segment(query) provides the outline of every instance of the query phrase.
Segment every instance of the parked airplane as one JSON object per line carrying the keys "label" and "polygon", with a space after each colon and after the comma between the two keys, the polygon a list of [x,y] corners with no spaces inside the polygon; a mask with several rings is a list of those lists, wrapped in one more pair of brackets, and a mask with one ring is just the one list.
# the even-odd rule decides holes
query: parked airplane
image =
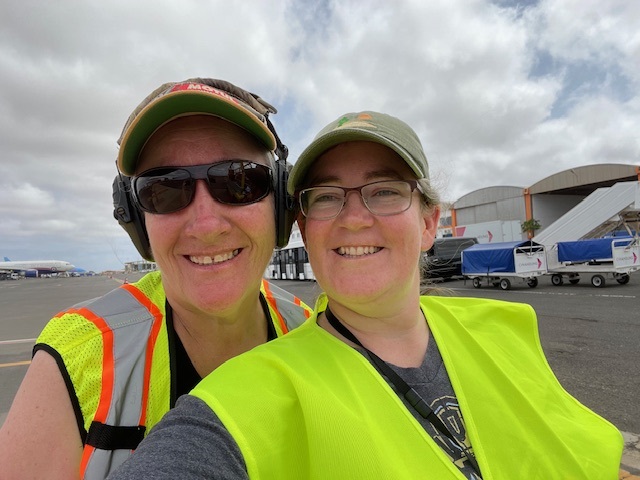
{"label": "parked airplane", "polygon": [[0,263],[0,271],[6,274],[17,273],[32,276],[39,276],[43,274],[55,274],[69,271],[76,267],[70,263],[65,261],[55,260],[38,260],[16,261],[11,261],[6,257],[4,257],[4,261]]}

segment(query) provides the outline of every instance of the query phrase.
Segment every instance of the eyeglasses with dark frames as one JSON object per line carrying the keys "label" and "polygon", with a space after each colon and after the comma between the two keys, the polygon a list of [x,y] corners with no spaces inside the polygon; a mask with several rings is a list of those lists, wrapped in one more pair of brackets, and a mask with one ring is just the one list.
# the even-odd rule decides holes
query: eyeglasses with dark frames
{"label": "eyeglasses with dark frames", "polygon": [[411,206],[414,189],[422,192],[416,180],[386,180],[371,183],[356,187],[321,186],[306,188],[298,191],[297,195],[302,213],[307,218],[317,220],[327,220],[335,218],[339,215],[345,205],[348,192],[358,192],[366,208],[374,215],[387,216],[398,214],[407,210]]}

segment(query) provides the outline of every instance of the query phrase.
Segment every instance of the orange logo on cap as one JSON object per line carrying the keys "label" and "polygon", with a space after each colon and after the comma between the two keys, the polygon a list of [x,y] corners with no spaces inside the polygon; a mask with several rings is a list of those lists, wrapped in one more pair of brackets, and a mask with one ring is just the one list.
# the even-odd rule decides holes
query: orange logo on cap
{"label": "orange logo on cap", "polygon": [[368,121],[372,119],[371,115],[367,113],[359,113],[353,118],[345,116],[340,119],[337,126],[339,128],[349,124],[348,127],[357,128],[377,128]]}

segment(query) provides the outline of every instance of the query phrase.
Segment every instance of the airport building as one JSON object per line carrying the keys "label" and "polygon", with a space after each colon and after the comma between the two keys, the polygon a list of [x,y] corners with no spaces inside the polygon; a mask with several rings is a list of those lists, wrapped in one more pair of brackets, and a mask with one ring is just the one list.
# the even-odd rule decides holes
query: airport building
{"label": "airport building", "polygon": [[451,224],[442,226],[441,231],[450,230],[452,236],[476,237],[480,243],[490,243],[523,240],[533,237],[538,242],[547,244],[562,241],[597,238],[628,226],[637,230],[638,214],[640,207],[640,166],[621,164],[597,164],[570,169],[549,176],[530,186],[491,186],[468,193],[454,202],[444,217]]}
{"label": "airport building", "polygon": [[144,260],[140,260],[138,261],[126,262],[124,265],[124,273],[149,272],[157,269],[157,263],[151,262]]}

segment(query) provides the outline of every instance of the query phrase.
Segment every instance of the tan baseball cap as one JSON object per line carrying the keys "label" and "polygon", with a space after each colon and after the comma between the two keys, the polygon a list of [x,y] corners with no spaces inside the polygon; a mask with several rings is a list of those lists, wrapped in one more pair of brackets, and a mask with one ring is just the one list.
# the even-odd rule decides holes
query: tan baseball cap
{"label": "tan baseball cap", "polygon": [[276,113],[276,109],[256,95],[246,91],[226,81],[206,78],[193,78],[182,81],[163,84],[146,97],[131,114],[125,125],[118,142],[120,146],[117,159],[118,169],[124,174],[130,176],[134,174],[139,156],[149,138],[162,126],[177,117],[201,114],[215,115],[241,127],[257,138],[268,150],[274,151],[276,147],[276,140],[267,123],[268,113]]}

